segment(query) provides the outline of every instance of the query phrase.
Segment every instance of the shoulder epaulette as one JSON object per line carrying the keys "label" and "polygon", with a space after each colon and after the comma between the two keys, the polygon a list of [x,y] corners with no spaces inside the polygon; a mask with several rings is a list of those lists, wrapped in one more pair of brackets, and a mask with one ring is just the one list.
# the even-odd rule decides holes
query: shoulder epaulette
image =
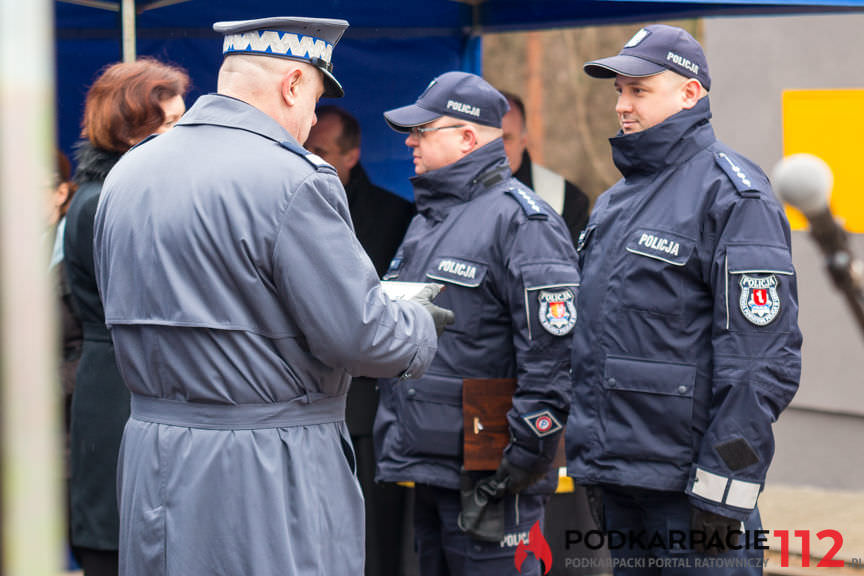
{"label": "shoulder epaulette", "polygon": [[293,152],[302,157],[317,170],[321,170],[329,172],[336,173],[335,168],[319,156],[303,148],[291,141],[280,141],[279,144],[284,148]]}
{"label": "shoulder epaulette", "polygon": [[539,197],[532,191],[521,186],[511,186],[505,192],[517,201],[526,215],[530,219],[548,219],[549,216],[544,205],[538,201]]}
{"label": "shoulder epaulette", "polygon": [[715,161],[718,165],[727,175],[732,182],[739,194],[744,197],[760,197],[761,195],[759,184],[761,184],[761,175],[755,175],[751,178],[733,158],[725,152],[720,151],[714,154]]}

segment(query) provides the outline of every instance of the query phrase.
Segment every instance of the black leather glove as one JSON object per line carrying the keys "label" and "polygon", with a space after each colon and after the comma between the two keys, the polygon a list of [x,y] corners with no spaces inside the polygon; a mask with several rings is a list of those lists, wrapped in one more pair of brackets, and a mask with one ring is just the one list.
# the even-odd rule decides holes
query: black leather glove
{"label": "black leather glove", "polygon": [[454,323],[455,317],[452,311],[435,305],[431,302],[442,290],[443,286],[439,284],[429,284],[420,290],[420,292],[410,299],[421,304],[431,315],[436,329],[437,335],[440,337],[446,326]]}
{"label": "black leather glove", "polygon": [[507,491],[513,494],[518,493],[539,481],[545,476],[548,470],[538,471],[532,471],[516,466],[509,462],[506,456],[503,456],[495,477],[498,481],[506,486]]}
{"label": "black leather glove", "polygon": [[695,552],[705,554],[717,554],[725,552],[732,546],[737,546],[741,531],[741,520],[729,518],[691,505],[691,541]]}
{"label": "black leather glove", "polygon": [[468,473],[463,471],[460,480],[460,491],[461,511],[457,519],[457,525],[459,529],[482,541],[499,542],[504,538],[506,524],[505,504],[502,498],[507,490],[506,485],[501,484],[494,475],[482,479],[474,483]]}

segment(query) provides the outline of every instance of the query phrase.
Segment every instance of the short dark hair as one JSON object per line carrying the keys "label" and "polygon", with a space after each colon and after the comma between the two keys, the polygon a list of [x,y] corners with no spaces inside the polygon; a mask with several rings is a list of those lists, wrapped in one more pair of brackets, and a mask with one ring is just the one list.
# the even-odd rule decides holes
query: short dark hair
{"label": "short dark hair", "polygon": [[525,107],[521,97],[514,93],[509,92],[505,91],[500,91],[508,101],[511,106],[517,108],[521,115],[523,122],[524,127],[527,123],[527,119]]}
{"label": "short dark hair", "polygon": [[340,107],[332,105],[325,105],[319,107],[316,115],[320,118],[329,115],[335,115],[340,119],[342,127],[342,132],[337,142],[342,153],[360,147],[361,137],[360,127],[358,121],[349,113]]}

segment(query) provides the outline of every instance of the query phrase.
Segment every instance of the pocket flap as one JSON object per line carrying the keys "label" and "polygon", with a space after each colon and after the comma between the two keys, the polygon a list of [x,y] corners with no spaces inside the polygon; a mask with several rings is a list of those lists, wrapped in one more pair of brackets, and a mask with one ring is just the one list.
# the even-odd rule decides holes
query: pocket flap
{"label": "pocket flap", "polygon": [[604,388],[611,390],[633,391],[665,395],[692,397],[695,384],[697,370],[695,365],[675,363],[650,361],[610,356],[606,358],[605,373],[603,384]]}
{"label": "pocket flap", "polygon": [[770,273],[788,275],[794,275],[794,268],[792,263],[790,251],[784,247],[748,244],[749,245],[729,245],[726,250],[728,269],[729,274],[762,273]]}
{"label": "pocket flap", "polygon": [[684,266],[694,250],[695,241],[670,232],[647,229],[639,229],[629,239],[626,248],[628,252],[666,262],[678,266]]}
{"label": "pocket flap", "polygon": [[454,378],[431,375],[427,373],[422,379],[414,381],[409,380],[401,383],[407,387],[406,393],[409,400],[435,403],[462,407],[462,380]]}
{"label": "pocket flap", "polygon": [[466,287],[476,287],[481,284],[487,272],[487,265],[456,257],[441,257],[434,260],[431,267],[426,273],[426,277],[434,280],[438,280]]}
{"label": "pocket flap", "polygon": [[544,289],[570,287],[576,287],[580,285],[580,278],[578,270],[575,264],[570,264],[562,262],[553,262],[551,263],[534,264],[523,266],[521,271],[522,273],[524,286],[526,291],[532,291]]}

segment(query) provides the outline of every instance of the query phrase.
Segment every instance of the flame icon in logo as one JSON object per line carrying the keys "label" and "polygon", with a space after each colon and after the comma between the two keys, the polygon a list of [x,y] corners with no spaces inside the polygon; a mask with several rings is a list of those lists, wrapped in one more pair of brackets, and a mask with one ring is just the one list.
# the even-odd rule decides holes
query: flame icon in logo
{"label": "flame icon in logo", "polygon": [[530,529],[528,545],[520,541],[517,546],[514,558],[515,567],[521,574],[521,568],[527,557],[529,550],[541,562],[544,569],[544,575],[550,572],[552,564],[552,557],[551,550],[545,538],[542,534],[538,519]]}

